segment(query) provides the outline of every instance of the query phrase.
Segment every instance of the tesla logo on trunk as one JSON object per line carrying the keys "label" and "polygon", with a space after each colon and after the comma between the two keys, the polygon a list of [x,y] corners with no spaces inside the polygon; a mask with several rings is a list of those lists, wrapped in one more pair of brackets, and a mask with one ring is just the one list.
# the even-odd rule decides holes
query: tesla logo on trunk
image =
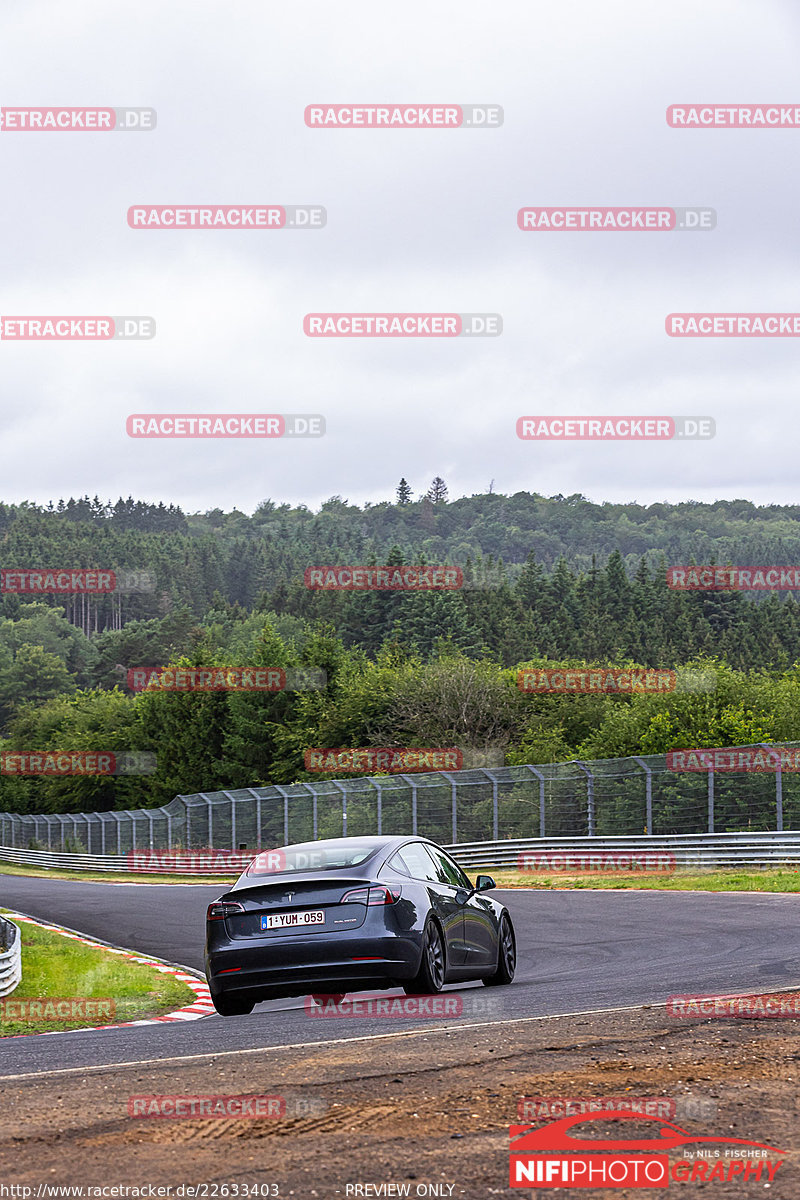
{"label": "tesla logo on trunk", "polygon": [[287,901],[291,902],[292,899],[296,893],[294,891],[290,891],[285,894]]}

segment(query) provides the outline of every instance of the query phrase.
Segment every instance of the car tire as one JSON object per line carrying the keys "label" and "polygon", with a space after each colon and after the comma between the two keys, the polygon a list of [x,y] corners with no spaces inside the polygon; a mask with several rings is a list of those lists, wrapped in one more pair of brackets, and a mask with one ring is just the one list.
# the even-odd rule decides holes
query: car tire
{"label": "car tire", "polygon": [[255,1002],[240,998],[222,995],[216,995],[211,992],[211,998],[215,1009],[218,1014],[224,1016],[229,1016],[246,1015],[252,1012]]}
{"label": "car tire", "polygon": [[444,986],[446,970],[446,952],[440,929],[437,923],[429,918],[426,923],[423,935],[423,948],[420,968],[416,977],[403,983],[403,990],[410,995],[425,994],[439,994]]}
{"label": "car tire", "polygon": [[498,939],[498,962],[497,969],[493,975],[482,978],[485,986],[497,986],[509,984],[513,981],[516,965],[516,944],[513,926],[509,917],[504,913],[501,918]]}

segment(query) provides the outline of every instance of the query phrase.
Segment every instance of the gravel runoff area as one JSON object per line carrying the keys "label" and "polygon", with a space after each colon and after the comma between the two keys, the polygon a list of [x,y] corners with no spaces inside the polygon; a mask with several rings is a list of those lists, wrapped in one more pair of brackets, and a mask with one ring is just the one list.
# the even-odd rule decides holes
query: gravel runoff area
{"label": "gravel runoff area", "polygon": [[[411,1034],[388,1036],[347,1041],[346,1021],[331,1022],[331,1044],[258,1050],[14,1078],[0,1072],[0,1180],[9,1185],[55,1185],[172,1185],[172,1196],[191,1195],[186,1185],[202,1185],[197,1196],[235,1196],[258,1184],[262,1195],[332,1198],[407,1195],[483,1198],[493,1195],[529,1195],[529,1189],[508,1188],[508,1126],[517,1123],[521,1097],[661,1098],[676,1109],[672,1119],[695,1134],[746,1138],[780,1148],[786,1154],[768,1190],[764,1181],[673,1182],[668,1191],[540,1189],[533,1196],[669,1196],[721,1198],[766,1195],[772,1200],[795,1200],[800,1193],[797,1086],[800,1060],[799,1019],[673,1018],[662,1008],[639,1008],[629,1011],[498,1023],[450,1032],[430,1024]],[[127,1115],[131,1096],[175,1095],[280,1096],[287,1115],[264,1118],[183,1119],[135,1118]],[[672,1150],[672,1163],[686,1155]]]}

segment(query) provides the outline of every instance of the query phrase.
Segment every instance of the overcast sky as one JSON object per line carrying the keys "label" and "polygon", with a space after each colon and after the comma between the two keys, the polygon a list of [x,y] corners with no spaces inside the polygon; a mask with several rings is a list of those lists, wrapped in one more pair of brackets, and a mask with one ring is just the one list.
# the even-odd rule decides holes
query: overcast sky
{"label": "overcast sky", "polygon": [[[593,500],[638,501],[748,497],[760,503],[797,501],[798,339],[670,339],[663,324],[670,311],[798,311],[796,183],[800,130],[676,130],[666,126],[666,107],[683,102],[799,103],[798,16],[792,0],[675,0],[667,5],[592,0],[407,3],[219,3],[5,0],[0,18],[0,103],[4,106],[152,106],[159,126],[151,133],[0,133],[2,180],[0,314],[150,315],[158,326],[153,341],[87,344],[0,341],[3,467],[0,500],[41,502],[84,493],[250,511],[264,497],[314,506],[335,493],[360,503],[391,498],[402,475],[418,495],[442,474],[453,497],[487,490],[583,493]],[[715,417],[716,439],[681,443],[537,443],[517,439],[516,418],[531,414],[696,414]],[[329,432],[319,440],[131,440],[124,422],[134,412],[323,413]],[[713,232],[522,233],[515,220],[520,206],[711,205],[719,222]],[[311,339],[302,332],[306,312],[500,312],[505,332],[492,339]],[[125,215],[132,204],[313,204],[325,205],[328,225],[319,231],[132,230]],[[499,103],[506,117],[500,129],[309,129],[303,122],[308,103]]]}

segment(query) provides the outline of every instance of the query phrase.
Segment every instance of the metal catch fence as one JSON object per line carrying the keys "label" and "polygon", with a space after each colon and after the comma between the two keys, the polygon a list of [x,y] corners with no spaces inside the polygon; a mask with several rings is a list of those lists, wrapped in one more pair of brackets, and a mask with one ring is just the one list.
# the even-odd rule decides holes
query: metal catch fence
{"label": "metal catch fence", "polygon": [[143,849],[198,850],[211,847],[253,851],[289,843],[346,835],[418,833],[446,845],[526,838],[596,838],[781,831],[800,827],[800,743],[784,743],[782,758],[775,749],[753,746],[735,748],[740,761],[745,751],[758,765],[732,770],[719,764],[704,768],[677,768],[670,756],[660,755],[342,779],[181,795],[161,808],[87,813],[33,814],[0,813],[0,847],[120,857]]}

